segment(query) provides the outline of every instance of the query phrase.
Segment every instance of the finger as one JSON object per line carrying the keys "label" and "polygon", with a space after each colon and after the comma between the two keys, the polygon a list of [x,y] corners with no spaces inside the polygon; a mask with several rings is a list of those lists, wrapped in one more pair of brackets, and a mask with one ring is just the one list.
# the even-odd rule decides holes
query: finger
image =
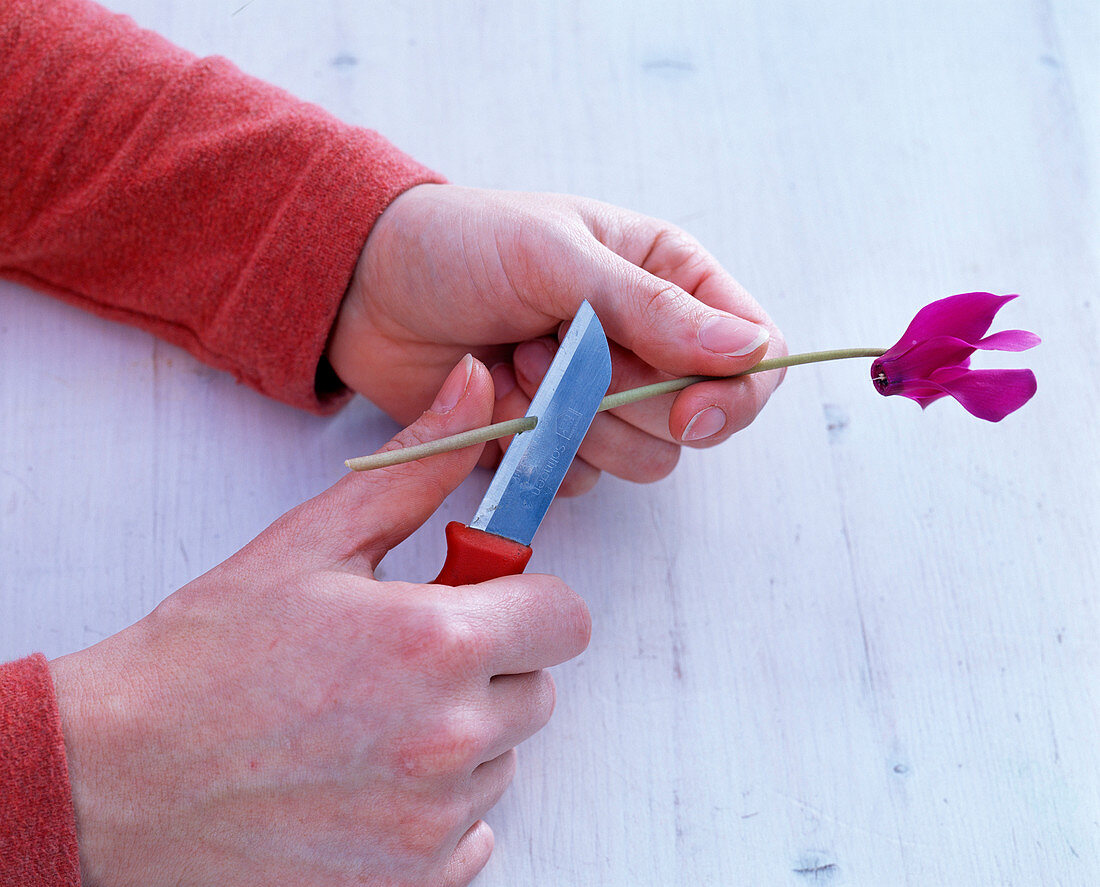
{"label": "finger", "polygon": [[494,676],[490,682],[483,719],[493,725],[490,733],[491,739],[482,754],[483,760],[490,760],[518,745],[542,729],[549,722],[555,706],[556,692],[553,679],[548,671],[541,670],[524,674]]}
{"label": "finger", "polygon": [[[705,435],[709,443],[717,443],[747,426],[761,410],[783,377],[785,370],[773,370],[719,381],[699,383],[680,392],[637,401],[612,410],[611,414],[659,439],[675,443],[698,443],[699,437],[684,438],[692,418],[710,406],[719,407],[728,419],[721,432]],[[658,373],[635,356],[612,346],[614,369],[611,392],[627,390],[667,379],[668,375]],[[767,358],[787,355],[785,343],[778,333],[769,342]],[[696,423],[692,428],[692,435],[703,435],[703,423]]]}
{"label": "finger", "polygon": [[[614,409],[610,414],[659,439],[672,443],[679,443],[671,434],[668,425],[669,412],[675,399],[676,394],[669,394],[633,402]],[[670,374],[658,371],[631,352],[613,343],[611,347],[613,372],[609,393],[629,390],[673,378]]]}
{"label": "finger", "polygon": [[670,429],[688,446],[697,447],[711,446],[721,442],[749,425],[764,407],[774,388],[774,383],[760,377],[773,374],[765,373],[728,381],[698,383],[682,391],[674,403],[669,416]]}
{"label": "finger", "polygon": [[[767,372],[731,378],[727,380],[698,383],[680,392],[639,401],[616,408],[611,414],[661,440],[698,446],[718,443],[750,424],[766,403],[782,376],[782,371]],[[615,371],[611,391],[626,390],[662,380],[666,376],[656,373],[636,357],[613,349]],[[770,339],[768,357],[786,355],[786,349],[782,337]],[[702,414],[712,408],[719,412]]]}
{"label": "finger", "polygon": [[730,312],[710,307],[677,285],[620,259],[614,266],[614,273],[606,288],[596,288],[592,301],[611,338],[633,351],[654,367],[677,376],[697,374],[722,376],[733,375],[755,365],[763,356],[771,333],[769,329]]}
{"label": "finger", "polygon": [[[403,464],[361,473],[351,472],[331,488],[288,515],[298,532],[308,537],[314,545],[352,566],[362,561],[372,570],[386,553],[420,526],[472,469],[480,454],[480,445]],[[487,424],[492,416],[492,381],[484,365],[467,355],[449,375],[431,408],[384,447],[383,451],[410,446]]]}
{"label": "finger", "polygon": [[445,867],[443,885],[447,887],[466,887],[484,867],[490,858],[494,845],[494,837],[491,828],[483,821],[479,820],[472,825],[459,841]]}
{"label": "finger", "polygon": [[600,477],[601,471],[580,457],[576,457],[568,468],[557,495],[564,498],[576,497],[584,494],[594,488]]}
{"label": "finger", "polygon": [[[499,423],[525,415],[529,402],[522,391],[517,389],[517,385],[509,354],[509,361],[494,363],[490,370],[494,385],[494,407],[492,422]],[[495,470],[512,437],[491,440],[487,442],[478,461],[478,466],[486,469]]]}
{"label": "finger", "polygon": [[[780,331],[763,310],[745,293],[743,299],[740,294],[745,292],[725,270],[719,266],[701,282],[694,292],[697,298],[730,311],[744,311],[756,318],[758,323],[770,332],[766,350],[759,359],[782,357],[788,354],[786,343]],[[775,371],[770,371],[755,375],[751,387],[755,397],[762,394],[761,408],[785,377],[786,368]]]}
{"label": "finger", "polygon": [[497,756],[477,766],[471,775],[472,793],[475,799],[471,807],[471,817],[485,816],[500,799],[511,783],[515,775],[518,755],[514,746],[509,746]]}
{"label": "finger", "polygon": [[[763,354],[770,331],[753,320],[753,316],[764,316],[760,310],[749,312],[749,317],[709,303],[675,281],[682,280],[698,289],[709,278],[694,271],[688,273],[691,262],[683,261],[673,281],[641,267],[652,259],[633,241],[618,244],[621,253],[606,245],[590,257],[585,276],[586,291],[610,338],[632,350],[656,368],[677,375],[731,375],[755,364]],[[647,242],[650,249],[660,252],[667,250],[658,237],[634,230],[635,236]],[[739,287],[719,302],[744,309],[746,304]],[[694,259],[705,264],[704,254]],[[728,276],[721,281],[728,286]]]}
{"label": "finger", "polygon": [[653,436],[608,413],[601,413],[595,418],[579,450],[579,455],[588,462],[618,477],[638,483],[651,483],[668,476],[676,466],[680,452],[679,446]]}
{"label": "finger", "polygon": [[[490,470],[494,470],[499,464],[502,454],[502,450],[500,445],[497,440],[493,440],[486,443],[477,462],[478,467]],[[493,423],[499,421],[494,416]]]}
{"label": "finger", "polygon": [[751,296],[695,238],[678,227],[668,222],[605,204],[592,203],[582,208],[582,214],[596,238],[616,255],[660,278],[673,283],[710,306],[722,309],[759,324],[770,323],[767,313]]}
{"label": "finger", "polygon": [[[770,334],[766,358],[787,355],[786,345],[780,332],[763,309],[720,263],[691,236],[669,223],[643,216],[634,216],[633,223],[615,233],[607,230],[609,248],[626,258],[644,247],[646,253],[637,263],[645,270],[680,287],[702,303],[754,322],[767,329]],[[784,378],[785,371],[765,373],[753,387],[755,397],[762,392],[766,399]]]}
{"label": "finger", "polygon": [[[493,417],[494,424],[525,416],[530,406],[530,398],[518,384],[513,367],[507,363],[500,363],[493,367],[492,373],[494,384],[495,399]],[[513,436],[509,436],[495,440],[501,453],[506,452]]]}
{"label": "finger", "polygon": [[484,639],[484,648],[480,652],[480,666],[486,675],[519,674],[538,671],[577,656],[587,647],[591,634],[591,618],[585,602],[558,577],[541,574],[523,574],[463,587],[461,596],[451,592],[452,603],[476,636]]}
{"label": "finger", "polygon": [[[750,424],[781,380],[783,372],[771,372],[691,387],[677,395],[668,395],[628,404],[613,410],[611,414],[659,440],[700,446],[718,443]],[[648,446],[646,439],[625,434],[612,436],[603,414],[599,414],[581,454],[597,467],[628,479],[639,481],[660,479],[676,464],[672,455]],[[514,356],[516,379],[528,394],[540,383],[557,349],[557,343],[552,337],[543,337],[517,346]],[[668,374],[660,373],[637,356],[611,342],[613,374],[610,391],[621,391],[669,378]],[[767,355],[771,357],[786,355],[786,345],[777,330],[769,341]],[[598,458],[593,458],[594,440],[602,432],[605,439]],[[617,460],[603,458],[605,454],[620,454]]]}

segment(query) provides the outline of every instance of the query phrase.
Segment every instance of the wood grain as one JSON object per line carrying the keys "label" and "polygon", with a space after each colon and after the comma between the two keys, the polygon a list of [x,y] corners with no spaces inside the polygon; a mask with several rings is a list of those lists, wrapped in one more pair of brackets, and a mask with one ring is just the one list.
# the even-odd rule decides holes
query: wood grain
{"label": "wood grain", "polygon": [[[588,598],[596,628],[589,652],[556,671],[560,705],[549,727],[521,748],[519,777],[491,817],[498,849],[478,884],[1079,885],[1100,883],[1100,656],[1100,462],[1097,458],[1100,126],[1100,9],[1091,2],[780,2],[418,4],[272,0],[109,0],[108,4],[198,53],[218,53],[351,121],[376,127],[408,151],[466,185],[579,192],[673,220],[695,233],[766,306],[796,350],[893,342],[918,306],[947,294],[978,289],[1024,294],[1003,313],[1006,326],[1038,330],[1045,344],[1016,362],[1036,369],[1040,391],[1031,405],[993,427],[944,402],[927,410],[875,394],[863,366],[845,363],[794,369],[759,421],[720,449],[688,453],[669,480],[644,488],[605,478],[589,497],[556,503],[539,533],[531,569],[561,574]],[[134,622],[174,589],[222,560],[282,512],[339,477],[344,457],[378,447],[395,428],[364,401],[325,421],[274,404],[141,333],[107,324],[13,285],[0,283],[0,657],[78,650]],[[382,568],[387,576],[426,580],[441,564],[445,521],[469,518],[488,480],[476,474]]]}

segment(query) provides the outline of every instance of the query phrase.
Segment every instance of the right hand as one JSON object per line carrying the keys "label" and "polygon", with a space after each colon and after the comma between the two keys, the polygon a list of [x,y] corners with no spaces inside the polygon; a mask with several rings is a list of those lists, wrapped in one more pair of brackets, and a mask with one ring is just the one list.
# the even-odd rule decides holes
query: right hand
{"label": "right hand", "polygon": [[[560,579],[528,574],[460,588],[375,580],[372,572],[385,553],[418,527],[476,463],[477,447],[362,475],[352,475],[285,515],[236,555],[177,592],[139,623],[93,647],[51,662],[65,735],[84,883],[96,887],[157,887],[161,885],[465,885],[482,869],[492,849],[492,832],[481,818],[498,800],[515,772],[515,746],[546,724],[554,703],[553,681],[543,669],[582,653],[592,629],[586,606]],[[405,446],[487,423],[493,410],[492,381],[484,365],[472,360],[455,368],[434,406],[391,444]]]}

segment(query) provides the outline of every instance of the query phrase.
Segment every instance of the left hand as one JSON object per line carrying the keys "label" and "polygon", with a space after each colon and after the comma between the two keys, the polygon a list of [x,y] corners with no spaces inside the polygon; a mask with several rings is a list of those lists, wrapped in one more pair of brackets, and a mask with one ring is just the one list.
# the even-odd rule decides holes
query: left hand
{"label": "left hand", "polygon": [[[378,219],[367,242],[333,330],[327,356],[341,380],[405,424],[426,407],[445,376],[466,351],[491,366],[497,397],[493,422],[524,415],[557,347],[557,334],[587,297],[602,321],[611,343],[614,391],[686,374],[729,376],[749,368],[764,357],[786,354],[783,339],[764,311],[697,241],[671,224],[588,199],[557,195],[499,192],[445,185],[420,185],[399,196]],[[724,381],[699,383],[678,393],[598,414],[561,489],[565,495],[589,490],[602,469],[634,482],[660,480],[675,467],[681,445],[711,446],[750,424],[781,380],[781,371]],[[482,464],[494,464],[500,448],[489,445]]]}

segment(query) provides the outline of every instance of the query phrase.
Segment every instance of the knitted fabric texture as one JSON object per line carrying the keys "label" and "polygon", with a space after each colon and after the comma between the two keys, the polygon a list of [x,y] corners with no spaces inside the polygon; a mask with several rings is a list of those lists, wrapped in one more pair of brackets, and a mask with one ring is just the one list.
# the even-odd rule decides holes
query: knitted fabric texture
{"label": "knitted fabric texture", "polygon": [[78,887],[81,883],[73,806],[70,792],[64,744],[53,685],[45,657],[39,654],[0,666],[0,887]]}
{"label": "knitted fabric texture", "polygon": [[331,327],[373,223],[391,201],[410,186],[440,178],[393,147],[375,132],[343,124],[321,109],[242,73],[221,57],[199,59],[121,16],[83,0],[5,0],[0,10],[0,274],[104,316],[143,327],[274,398],[317,412],[333,411],[348,395],[321,361]]}

